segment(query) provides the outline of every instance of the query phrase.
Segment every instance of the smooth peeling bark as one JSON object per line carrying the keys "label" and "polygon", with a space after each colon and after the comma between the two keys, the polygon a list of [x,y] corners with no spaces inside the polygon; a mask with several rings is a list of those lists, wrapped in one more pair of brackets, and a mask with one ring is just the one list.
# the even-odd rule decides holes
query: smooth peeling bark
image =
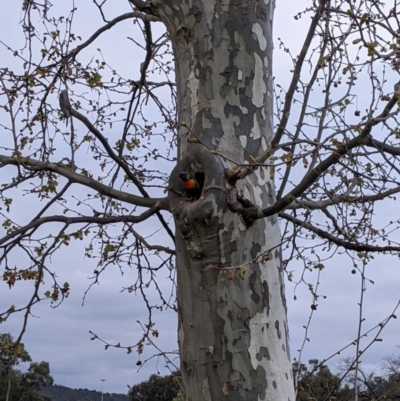
{"label": "smooth peeling bark", "polygon": [[[158,14],[166,25],[171,37],[175,55],[179,122],[183,122],[208,146],[227,158],[212,155],[203,145],[187,142],[192,135],[185,126],[180,127],[179,150],[180,160],[171,175],[169,197],[177,228],[178,307],[179,311],[179,341],[182,375],[186,399],[193,401],[242,400],[295,401],[288,344],[288,335],[280,243],[280,234],[276,215],[256,222],[248,228],[227,206],[227,185],[223,170],[234,166],[228,159],[243,163],[250,156],[257,156],[267,145],[272,133],[272,31],[273,5],[272,1],[234,2],[164,0],[155,4]],[[237,184],[245,196],[258,206],[265,207],[275,202],[274,184],[267,168],[259,169]],[[193,200],[185,197],[177,172],[184,170],[205,175],[201,199]]]}

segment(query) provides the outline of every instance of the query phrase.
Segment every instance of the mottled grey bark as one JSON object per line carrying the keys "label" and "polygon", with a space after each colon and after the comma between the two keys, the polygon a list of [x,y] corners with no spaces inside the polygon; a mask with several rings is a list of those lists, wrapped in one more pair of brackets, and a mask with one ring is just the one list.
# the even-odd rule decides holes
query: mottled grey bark
{"label": "mottled grey bark", "polygon": [[[228,187],[223,170],[234,166],[229,160],[243,163],[251,156],[256,156],[265,149],[272,134],[272,24],[274,3],[270,0],[255,1],[177,0],[159,0],[152,3],[157,14],[167,26],[173,45],[176,63],[176,75],[179,103],[179,122],[184,122],[205,145],[187,142],[194,135],[184,126],[180,127],[179,138],[180,161],[170,177],[170,202],[177,229],[178,306],[179,310],[179,340],[182,374],[186,398],[191,401],[246,400],[294,400],[294,393],[288,344],[288,335],[278,222],[276,216],[259,220],[249,227],[227,207]],[[245,196],[258,206],[265,207],[275,201],[274,185],[267,168],[261,168],[236,184]],[[182,170],[204,174],[202,197],[196,201],[181,195],[183,188],[176,174]],[[211,154],[207,147],[226,157]]]}

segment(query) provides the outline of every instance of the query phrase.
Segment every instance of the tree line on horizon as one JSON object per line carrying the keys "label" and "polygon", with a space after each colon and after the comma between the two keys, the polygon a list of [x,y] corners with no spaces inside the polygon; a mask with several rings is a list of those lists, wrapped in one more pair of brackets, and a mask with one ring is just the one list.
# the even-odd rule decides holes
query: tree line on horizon
{"label": "tree line on horizon", "polygon": [[[59,385],[53,385],[54,381],[50,373],[50,367],[48,362],[33,362],[23,343],[16,344],[10,333],[2,333],[0,337],[0,401],[97,401],[100,395],[99,391],[84,389],[73,389]],[[317,359],[310,359],[307,364],[293,362],[293,370],[297,376],[297,394],[296,401],[353,401],[355,381],[351,361],[343,359],[337,368],[335,373],[326,365],[322,363]],[[359,401],[376,401],[380,400],[391,401],[400,400],[400,355],[386,356],[379,370],[367,372],[360,368],[357,383]],[[103,393],[103,401],[183,401],[180,372],[173,372],[169,375],[163,376],[153,374],[145,381],[129,387],[128,395]],[[19,364],[29,362],[29,367],[25,373],[18,369]]]}
{"label": "tree line on horizon", "polygon": [[[293,370],[298,370],[298,381],[296,401],[354,401],[354,376],[348,371],[351,364],[349,360],[343,359],[337,368],[335,373],[326,365],[322,364],[318,359],[310,359],[307,364],[293,363]],[[368,372],[359,369],[358,385],[359,389],[358,396],[358,401],[400,401],[400,356],[392,356],[384,357],[384,362],[378,371]],[[131,401],[185,401],[181,389],[179,372],[175,372],[166,376],[151,375],[149,379],[129,388],[129,396]]]}
{"label": "tree line on horizon", "polygon": [[[100,400],[101,392],[93,390],[83,389],[74,389],[59,385],[54,385],[54,380],[50,373],[50,367],[49,363],[44,361],[38,362],[33,362],[31,357],[22,342],[17,343],[10,333],[2,333],[0,336],[0,401],[96,401]],[[103,401],[129,401],[127,394],[103,393]],[[19,368],[21,363],[30,363],[28,368],[25,373]]]}
{"label": "tree line on horizon", "polygon": [[[49,401],[97,401],[101,400],[101,392],[96,390],[85,389],[79,388],[70,388],[65,386],[59,385],[53,385],[53,386],[42,389],[41,393],[48,398]],[[103,393],[103,401],[129,401],[129,397],[125,394],[109,393]]]}

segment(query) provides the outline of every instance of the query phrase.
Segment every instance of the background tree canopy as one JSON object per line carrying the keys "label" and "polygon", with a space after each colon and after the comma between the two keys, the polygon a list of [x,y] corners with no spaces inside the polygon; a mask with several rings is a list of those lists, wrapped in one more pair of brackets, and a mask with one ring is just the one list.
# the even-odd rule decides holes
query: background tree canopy
{"label": "background tree canopy", "polygon": [[[53,379],[50,373],[49,363],[44,361],[38,363],[32,361],[30,355],[25,349],[23,343],[15,343],[13,337],[8,333],[2,333],[0,337],[0,397],[6,401],[37,400],[43,400],[40,390],[45,387],[53,386]],[[23,373],[17,369],[18,365],[25,362],[30,362],[27,372]]]}

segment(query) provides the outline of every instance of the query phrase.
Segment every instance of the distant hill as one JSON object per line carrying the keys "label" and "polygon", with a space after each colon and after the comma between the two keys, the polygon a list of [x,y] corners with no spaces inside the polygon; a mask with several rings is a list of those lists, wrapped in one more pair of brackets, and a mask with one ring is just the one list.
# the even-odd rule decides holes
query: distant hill
{"label": "distant hill", "polygon": [[[42,389],[41,394],[46,396],[49,401],[101,401],[101,392],[93,390],[83,389],[73,389],[63,386],[59,385],[55,385],[51,387],[47,387]],[[129,397],[124,394],[107,393],[103,393],[103,401],[129,401]]]}

